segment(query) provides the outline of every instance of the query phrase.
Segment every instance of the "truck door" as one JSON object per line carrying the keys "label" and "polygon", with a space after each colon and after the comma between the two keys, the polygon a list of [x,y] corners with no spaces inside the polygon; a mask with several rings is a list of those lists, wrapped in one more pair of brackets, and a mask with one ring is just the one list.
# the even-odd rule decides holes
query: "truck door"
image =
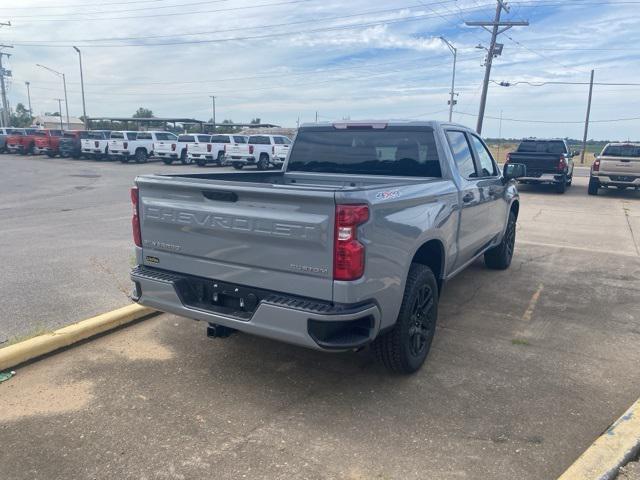
{"label": "truck door", "polygon": [[490,242],[495,226],[487,224],[487,205],[488,199],[485,187],[486,180],[480,177],[480,170],[474,156],[470,142],[465,132],[454,130],[447,130],[446,134],[453,157],[461,180],[459,196],[460,208],[460,223],[458,231],[458,256],[455,264],[455,268],[462,266],[473,258]]}
{"label": "truck door", "polygon": [[491,225],[491,229],[488,233],[490,242],[501,235],[506,225],[508,205],[505,198],[505,185],[501,178],[496,164],[484,142],[475,134],[468,133],[468,134],[475,158],[479,176],[478,185],[483,202],[482,215],[487,226]]}

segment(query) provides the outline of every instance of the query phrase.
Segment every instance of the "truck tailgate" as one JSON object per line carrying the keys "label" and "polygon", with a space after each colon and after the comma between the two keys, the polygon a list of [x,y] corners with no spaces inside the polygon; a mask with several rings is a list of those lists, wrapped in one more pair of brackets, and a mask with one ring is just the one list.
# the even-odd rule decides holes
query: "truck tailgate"
{"label": "truck tailgate", "polygon": [[183,180],[138,178],[137,182],[139,190],[143,257],[143,263],[150,266],[226,282],[331,301],[333,292],[333,234],[335,203],[333,190],[311,191],[267,184],[253,183],[238,185],[231,182],[198,181],[189,183]]}
{"label": "truck tailgate", "polygon": [[510,163],[521,163],[526,165],[527,169],[527,177],[536,177],[543,173],[557,173],[560,158],[560,154],[534,153],[510,153]]}
{"label": "truck tailgate", "polygon": [[247,144],[227,144],[226,147],[226,154],[232,157],[250,156],[250,152],[249,145]]}

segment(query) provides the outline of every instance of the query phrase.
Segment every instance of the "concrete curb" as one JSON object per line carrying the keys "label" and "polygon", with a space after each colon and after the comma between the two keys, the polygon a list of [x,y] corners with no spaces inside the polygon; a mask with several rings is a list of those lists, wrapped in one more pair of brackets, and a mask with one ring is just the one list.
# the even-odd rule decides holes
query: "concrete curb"
{"label": "concrete curb", "polygon": [[640,450],[640,398],[578,458],[571,467],[560,476],[558,480],[608,480],[616,478],[619,469],[631,460]]}
{"label": "concrete curb", "polygon": [[62,328],[53,332],[35,337],[7,347],[0,349],[0,371],[10,368],[27,361],[115,328],[154,313],[153,309],[136,304],[132,304],[79,322]]}

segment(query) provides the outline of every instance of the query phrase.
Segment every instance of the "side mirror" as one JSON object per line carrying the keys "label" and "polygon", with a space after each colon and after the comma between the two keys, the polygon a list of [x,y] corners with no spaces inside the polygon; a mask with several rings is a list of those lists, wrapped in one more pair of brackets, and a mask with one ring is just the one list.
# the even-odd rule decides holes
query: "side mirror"
{"label": "side mirror", "polygon": [[512,163],[508,163],[504,165],[503,172],[503,178],[508,181],[514,179],[520,178],[526,176],[526,165],[522,164]]}
{"label": "side mirror", "polygon": [[580,155],[580,151],[576,150],[574,151],[573,151],[571,156],[574,157],[578,156]]}
{"label": "side mirror", "polygon": [[594,153],[593,155],[596,160],[598,158],[598,154],[594,152]]}

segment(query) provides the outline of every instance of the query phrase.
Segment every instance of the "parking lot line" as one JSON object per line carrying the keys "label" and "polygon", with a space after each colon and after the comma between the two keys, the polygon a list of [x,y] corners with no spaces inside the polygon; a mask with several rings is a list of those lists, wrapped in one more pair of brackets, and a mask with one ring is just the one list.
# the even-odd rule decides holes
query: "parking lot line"
{"label": "parking lot line", "polygon": [[518,239],[518,243],[524,245],[528,245],[545,247],[574,250],[579,251],[583,251],[595,253],[629,257],[634,258],[638,258],[638,255],[631,254],[618,251],[606,250],[601,249],[603,248],[591,248],[569,245],[564,245],[551,243],[522,240]]}

